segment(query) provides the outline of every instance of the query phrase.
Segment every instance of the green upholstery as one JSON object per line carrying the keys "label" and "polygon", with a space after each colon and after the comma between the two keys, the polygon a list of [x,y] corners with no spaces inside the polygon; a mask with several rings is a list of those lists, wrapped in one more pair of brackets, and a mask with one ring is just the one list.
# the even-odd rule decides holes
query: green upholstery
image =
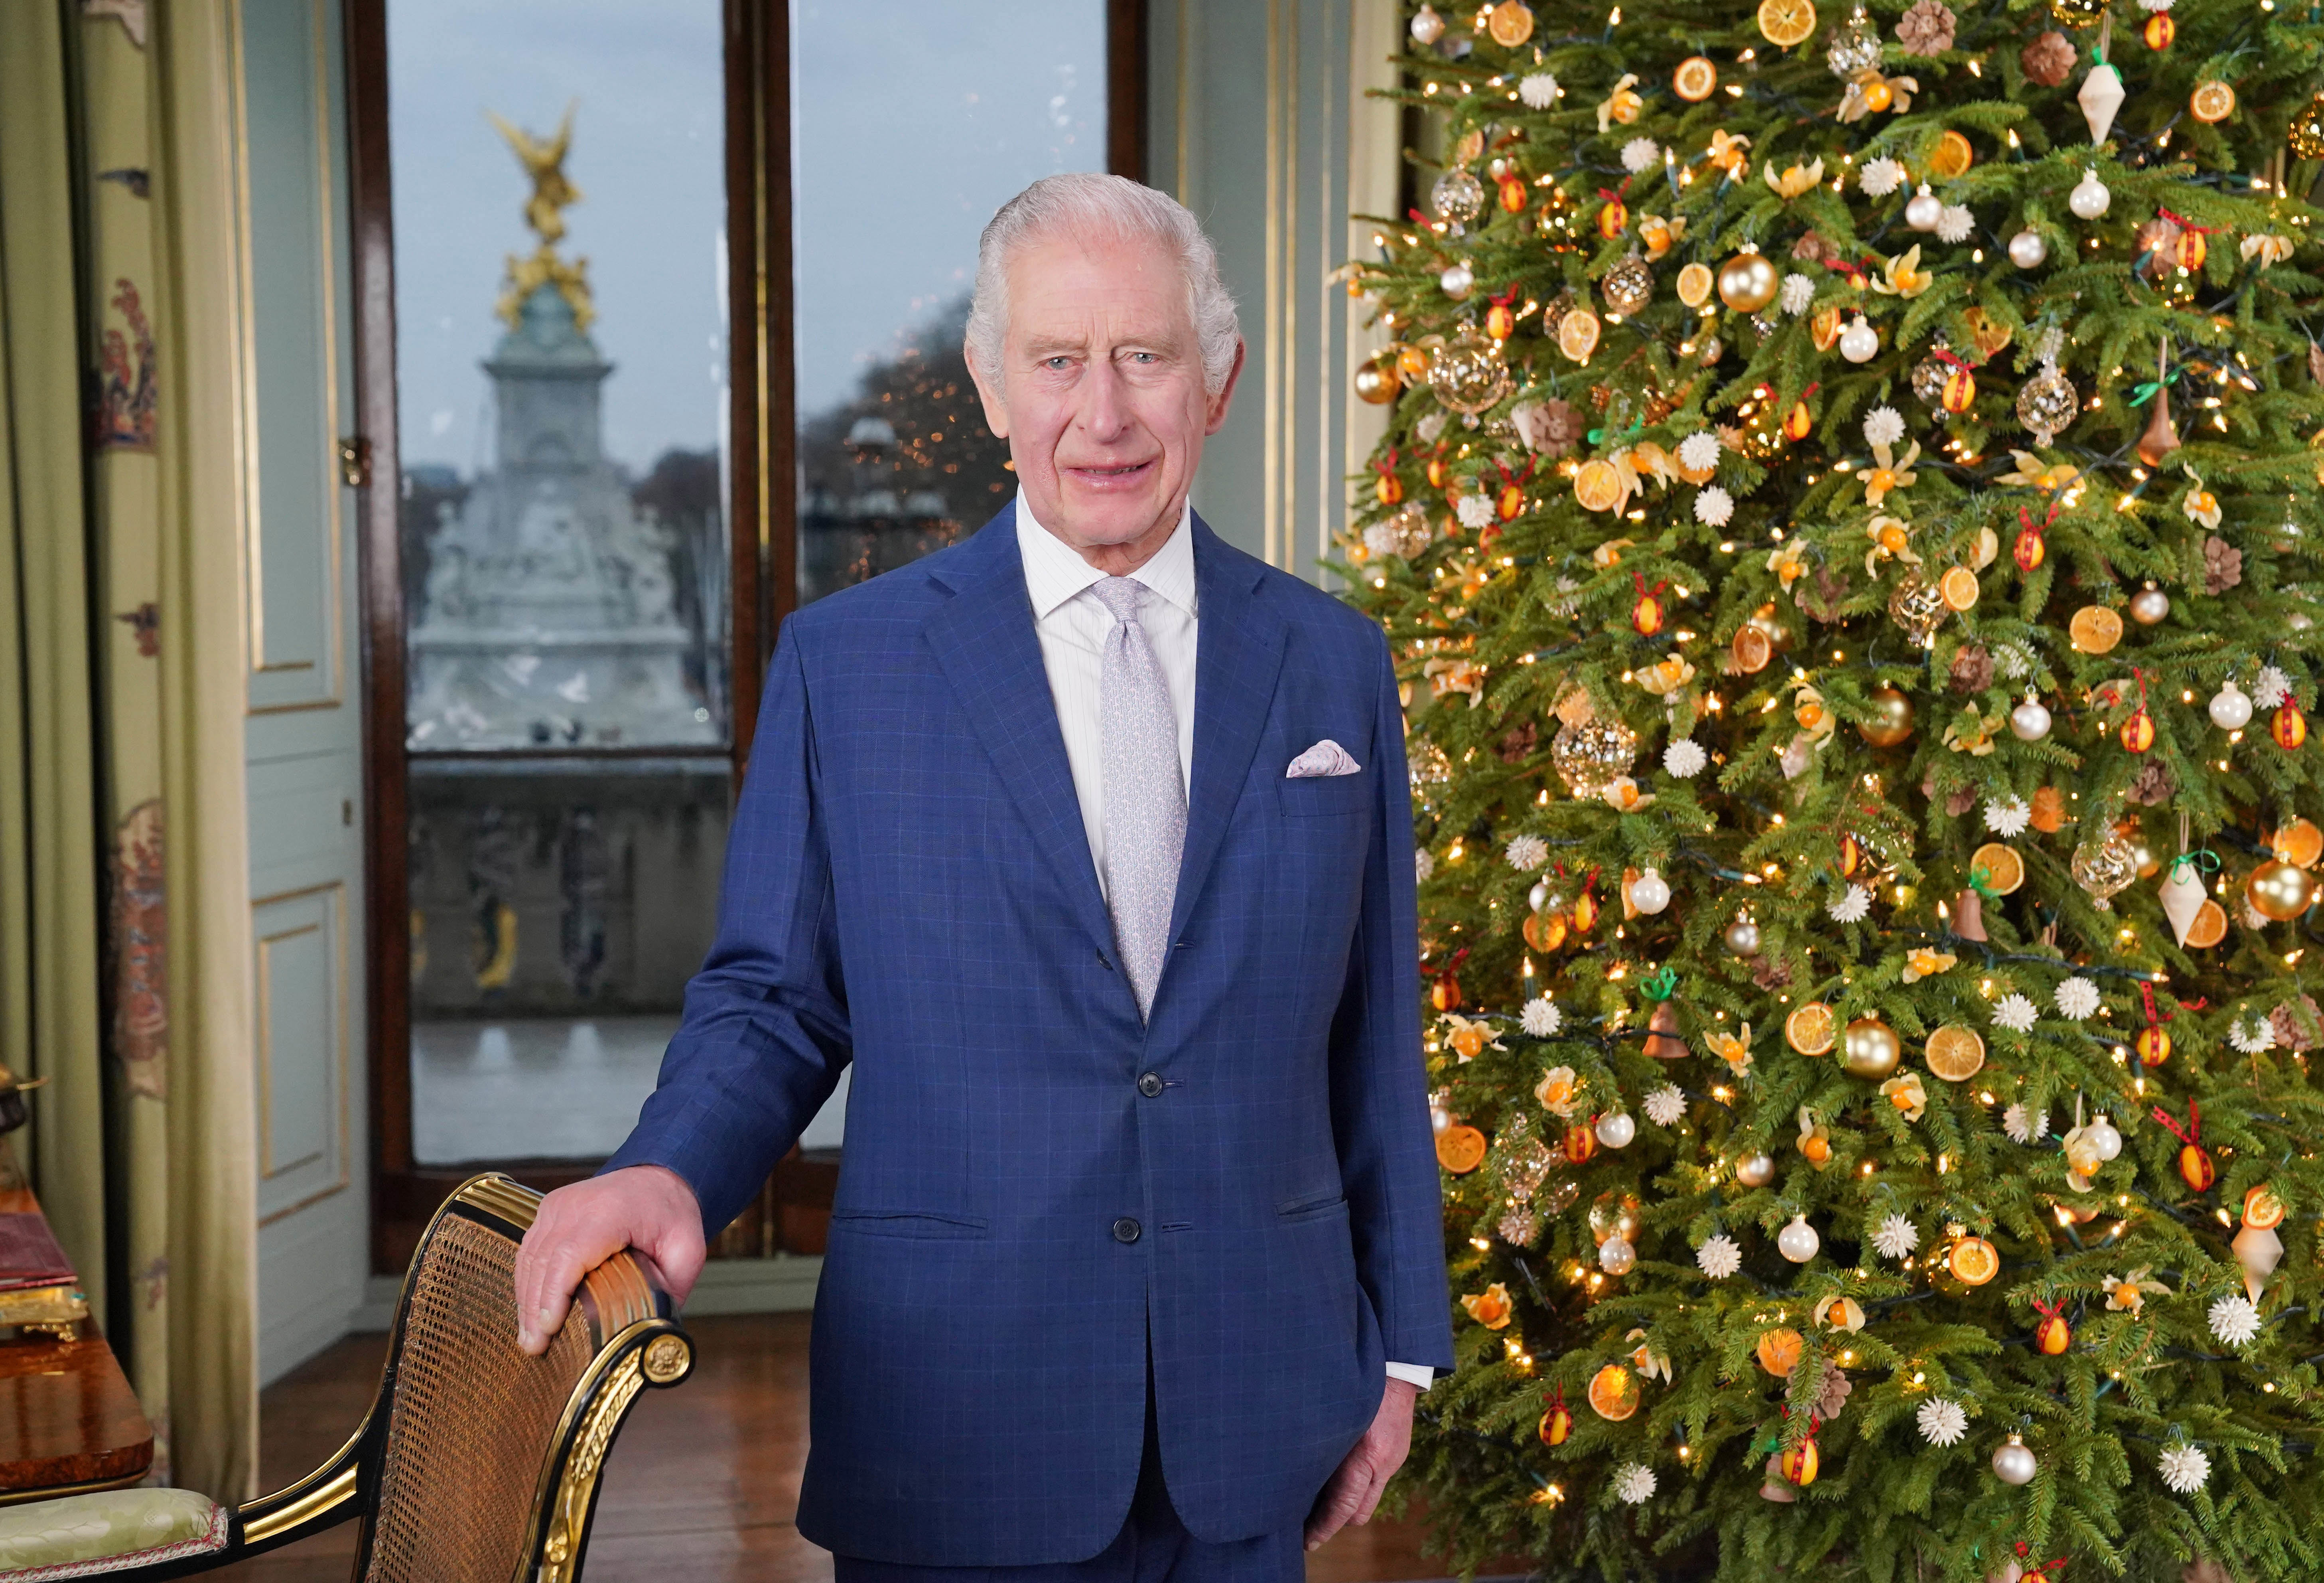
{"label": "green upholstery", "polygon": [[0,1507],[0,1583],[46,1583],[50,1580],[94,1577],[161,1561],[199,1555],[223,1549],[230,1533],[231,1514],[196,1492],[171,1488],[131,1488]]}

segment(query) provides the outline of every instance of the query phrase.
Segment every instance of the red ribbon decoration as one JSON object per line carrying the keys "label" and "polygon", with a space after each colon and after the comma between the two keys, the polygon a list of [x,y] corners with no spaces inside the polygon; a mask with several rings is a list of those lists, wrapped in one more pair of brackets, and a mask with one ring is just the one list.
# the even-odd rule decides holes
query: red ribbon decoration
{"label": "red ribbon decoration", "polygon": [[2159,1105],[2153,1107],[2153,1116],[2184,1144],[2190,1147],[2200,1146],[2200,1112],[2196,1102],[2191,1097],[2189,1103],[2190,1116],[2188,1125],[2183,1128]]}
{"label": "red ribbon decoration", "polygon": [[2031,1305],[2035,1312],[2048,1318],[2061,1318],[2062,1312],[2063,1300],[2055,1300],[2046,1302],[2040,1300],[2034,1300]]}
{"label": "red ribbon decoration", "polygon": [[1642,598],[1649,597],[1658,597],[1663,590],[1669,586],[1667,580],[1656,583],[1651,590],[1647,588],[1642,573],[1634,571],[1634,581],[1638,596]]}
{"label": "red ribbon decoration", "polygon": [[1491,305],[1507,308],[1511,305],[1519,292],[1519,287],[1513,284],[1506,293],[1497,296],[1491,296],[1487,299]]}
{"label": "red ribbon decoration", "polygon": [[[2043,1583],[2055,1583],[2052,1577],[2053,1570],[2061,1577],[2068,1558],[2060,1556],[2047,1562],[2038,1563],[2024,1569],[2022,1575],[2024,1579],[2043,1580]],[[2023,1563],[2033,1552],[2029,1541],[2020,1541],[2014,1544],[2015,1557]]]}
{"label": "red ribbon decoration", "polygon": [[2021,505],[2019,512],[2022,528],[2025,532],[2039,536],[2053,524],[2061,508],[2060,505],[2053,504],[2041,523],[2037,526],[2034,522],[2028,510]]}
{"label": "red ribbon decoration", "polygon": [[1862,264],[1852,264],[1843,259],[1835,258],[1823,261],[1827,268],[1848,275],[1852,284],[1860,289],[1864,286],[1867,274],[1872,271],[1883,267],[1881,259],[1868,255]]}
{"label": "red ribbon decoration", "polygon": [[2199,225],[2177,214],[2166,208],[2159,208],[2157,211],[2160,217],[2184,230],[2206,234],[2216,234],[2224,227],[2209,227]]}
{"label": "red ribbon decoration", "polygon": [[1950,366],[1966,372],[1971,371],[1975,366],[1969,363],[1959,356],[1947,347],[1940,346],[1932,348],[1932,355]]}
{"label": "red ribbon decoration", "polygon": [[1527,464],[1522,472],[1513,474],[1507,465],[1497,458],[1494,463],[1506,485],[1515,485],[1531,481],[1540,458],[1536,456],[1528,459]]}
{"label": "red ribbon decoration", "polygon": [[1611,190],[1601,187],[1597,190],[1602,200],[1609,203],[1623,202],[1633,178],[1627,175],[1618,188]]}
{"label": "red ribbon decoration", "polygon": [[1397,464],[1398,458],[1398,451],[1392,448],[1385,462],[1375,458],[1371,464],[1379,474],[1384,477],[1392,473]]}

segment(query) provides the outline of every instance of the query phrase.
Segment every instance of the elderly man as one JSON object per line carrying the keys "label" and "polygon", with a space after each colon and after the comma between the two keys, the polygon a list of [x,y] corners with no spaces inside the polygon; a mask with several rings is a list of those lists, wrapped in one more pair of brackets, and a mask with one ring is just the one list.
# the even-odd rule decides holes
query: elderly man
{"label": "elderly man", "polygon": [[967,349],[991,429],[1009,440],[1020,495],[971,540],[798,612],[783,627],[727,856],[719,932],[635,1132],[599,1178],[549,1196],[518,1264],[523,1341],[543,1347],[582,1271],[625,1244],[641,1249],[683,1294],[723,1227],[854,1064],[847,1137],[812,1335],[812,1437],[798,1528],[835,1552],[839,1583],[927,1578],[931,1569],[977,1568],[982,1578],[1289,1583],[1309,1549],[1370,1511],[1406,1450],[1415,1392],[1452,1362],[1437,1188],[1420,1053],[1413,849],[1397,688],[1380,632],[1335,599],[1224,544],[1187,506],[1204,438],[1223,425],[1244,351],[1209,239],[1178,203],[1119,177],[1048,177],[1007,203],[983,232]]}

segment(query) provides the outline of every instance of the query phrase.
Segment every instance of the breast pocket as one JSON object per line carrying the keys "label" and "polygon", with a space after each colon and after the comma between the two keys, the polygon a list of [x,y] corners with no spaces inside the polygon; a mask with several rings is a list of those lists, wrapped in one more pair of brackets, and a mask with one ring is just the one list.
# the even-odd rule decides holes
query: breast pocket
{"label": "breast pocket", "polygon": [[1298,817],[1355,814],[1370,808],[1376,795],[1371,771],[1368,769],[1336,776],[1283,777],[1278,786],[1278,803],[1285,813]]}

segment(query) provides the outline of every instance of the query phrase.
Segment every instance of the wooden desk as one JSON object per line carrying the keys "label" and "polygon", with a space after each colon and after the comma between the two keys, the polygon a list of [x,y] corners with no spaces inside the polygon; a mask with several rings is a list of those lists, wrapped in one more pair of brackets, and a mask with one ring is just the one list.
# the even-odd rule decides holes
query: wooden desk
{"label": "wooden desk", "polygon": [[[0,1505],[135,1484],[153,1462],[153,1432],[114,1356],[92,1320],[83,1320],[74,1339],[61,1341],[43,1337],[0,1340]],[[0,1212],[40,1212],[36,1199],[25,1187],[0,1185]]]}

